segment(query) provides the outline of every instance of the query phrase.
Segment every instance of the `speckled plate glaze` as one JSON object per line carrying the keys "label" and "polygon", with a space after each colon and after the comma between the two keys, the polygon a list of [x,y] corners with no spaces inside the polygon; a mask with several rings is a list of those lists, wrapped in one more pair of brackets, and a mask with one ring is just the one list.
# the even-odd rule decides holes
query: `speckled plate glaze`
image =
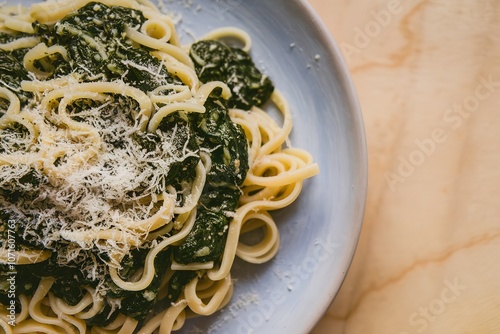
{"label": "speckled plate glaze", "polygon": [[[367,182],[367,161],[363,123],[354,88],[338,48],[316,14],[305,0],[164,0],[159,2],[161,10],[174,14],[179,21],[177,26],[183,42],[187,44],[211,30],[223,26],[235,26],[245,29],[253,38],[251,54],[258,66],[269,75],[291,106],[294,119],[294,127],[291,138],[293,146],[309,150],[320,166],[321,174],[305,181],[302,194],[292,206],[274,213],[281,235],[281,246],[276,259],[264,265],[253,265],[237,260],[234,265],[235,293],[231,302],[226,308],[212,316],[187,320],[180,333],[208,333],[227,334],[250,333],[308,333],[326,310],[338,291],[349,267],[358,241],[364,211]],[[36,1],[20,1],[27,5]],[[8,4],[16,4],[20,2],[9,0]]]}

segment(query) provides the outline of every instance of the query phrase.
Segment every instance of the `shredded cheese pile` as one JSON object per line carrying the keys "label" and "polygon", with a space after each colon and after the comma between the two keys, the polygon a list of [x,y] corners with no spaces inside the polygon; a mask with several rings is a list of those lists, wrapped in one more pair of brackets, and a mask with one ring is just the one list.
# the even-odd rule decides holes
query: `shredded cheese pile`
{"label": "shredded cheese pile", "polygon": [[[42,133],[36,143],[30,143],[30,136],[23,132],[2,133],[10,140],[3,140],[1,149],[5,152],[19,152],[19,147],[25,147],[24,154],[39,154],[43,147],[46,156],[52,159],[59,154],[58,160],[53,164],[59,169],[72,171],[65,173],[55,173],[44,179],[38,187],[37,197],[29,203],[30,207],[40,206],[46,210],[22,210],[27,214],[32,213],[32,217],[26,217],[25,233],[30,234],[30,239],[44,245],[46,249],[55,250],[58,244],[67,245],[62,250],[58,248],[58,258],[61,265],[76,261],[87,250],[97,250],[106,264],[115,267],[119,267],[119,260],[129,253],[131,247],[141,247],[146,241],[149,225],[139,229],[130,227],[158,213],[165,201],[176,201],[176,191],[166,184],[165,179],[173,162],[180,162],[191,156],[198,157],[198,153],[189,149],[186,142],[180,143],[174,141],[189,139],[189,134],[178,135],[187,128],[175,126],[170,132],[158,130],[154,133],[143,133],[130,117],[130,109],[135,107],[133,101],[124,98],[107,96],[107,103],[91,108],[68,107],[75,112],[70,115],[72,120],[84,125],[93,131],[70,131],[54,117],[50,121],[45,118],[43,108],[33,107],[23,111],[24,116],[43,122]],[[15,183],[30,172],[30,166],[23,164],[0,166],[0,178],[2,184]],[[68,166],[71,157],[92,149],[96,150],[91,159],[83,161],[77,166]],[[151,142],[147,149],[137,143],[137,136],[142,136],[142,140]],[[96,237],[100,233],[114,233],[104,240]],[[169,220],[174,216],[172,211],[163,213]],[[37,186],[26,183],[27,190]],[[47,140],[51,141],[50,146],[44,145]],[[94,148],[96,141],[100,145]]]}

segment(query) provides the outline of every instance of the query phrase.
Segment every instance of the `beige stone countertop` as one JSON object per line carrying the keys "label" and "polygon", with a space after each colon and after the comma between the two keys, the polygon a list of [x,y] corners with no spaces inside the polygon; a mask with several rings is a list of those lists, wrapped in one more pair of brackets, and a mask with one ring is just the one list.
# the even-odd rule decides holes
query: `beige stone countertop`
{"label": "beige stone countertop", "polygon": [[369,186],[364,224],[355,256],[346,280],[333,303],[312,333],[378,334],[451,333],[500,333],[500,1],[490,0],[309,0],[324,21],[343,52],[358,93],[366,128],[369,163]]}

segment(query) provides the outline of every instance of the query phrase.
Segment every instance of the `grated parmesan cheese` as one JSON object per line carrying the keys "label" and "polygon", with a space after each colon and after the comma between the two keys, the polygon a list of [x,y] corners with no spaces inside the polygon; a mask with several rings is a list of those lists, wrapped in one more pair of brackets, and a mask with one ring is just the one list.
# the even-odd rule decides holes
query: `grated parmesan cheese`
{"label": "grated parmesan cheese", "polygon": [[[107,271],[105,265],[119,267],[119,260],[129,253],[131,246],[146,247],[147,230],[135,230],[129,227],[134,223],[149,218],[159,210],[163,201],[156,195],[164,193],[175,201],[177,196],[165,181],[173,162],[183,162],[188,157],[199,157],[199,152],[190,151],[186,143],[178,140],[189,140],[190,134],[179,136],[179,132],[187,130],[175,127],[171,132],[160,131],[150,134],[141,132],[138,125],[131,122],[129,109],[137,107],[130,101],[121,98],[109,99],[104,105],[78,109],[76,105],[68,109],[72,121],[94,130],[99,139],[99,145],[89,158],[81,161],[74,158],[93,148],[94,143],[92,134],[85,130],[69,131],[57,114],[49,120],[43,118],[46,112],[39,107],[28,107],[23,110],[25,116],[40,120],[43,124],[43,132],[37,142],[32,143],[30,134],[15,127],[0,131],[0,152],[23,154],[36,157],[32,164],[0,164],[0,186],[4,189],[9,182],[30,192],[36,188],[37,196],[33,201],[22,201],[17,204],[19,216],[23,216],[24,236],[50,250],[57,250],[59,265],[81,263],[87,277],[94,280]],[[49,173],[48,179],[37,187],[31,184],[20,185],[18,180],[34,168],[43,176],[47,165],[58,172]],[[138,144],[137,135],[155,142],[150,151]],[[115,231],[109,239],[99,239],[99,233]],[[189,196],[191,184],[185,184],[182,196]],[[91,258],[91,250],[98,253],[103,263]],[[172,213],[164,219],[170,222]],[[0,203],[4,208],[8,203]]]}

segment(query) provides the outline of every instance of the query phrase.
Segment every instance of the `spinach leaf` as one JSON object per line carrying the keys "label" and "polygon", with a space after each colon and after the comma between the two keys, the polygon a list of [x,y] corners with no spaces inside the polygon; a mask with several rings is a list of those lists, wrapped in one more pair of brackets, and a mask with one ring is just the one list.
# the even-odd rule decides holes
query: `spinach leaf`
{"label": "spinach leaf", "polygon": [[191,263],[200,263],[219,260],[223,252],[227,235],[227,230],[229,222],[229,218],[222,212],[218,212],[199,207],[195,224],[192,230],[181,244],[173,250],[174,257],[177,262],[186,264]]}
{"label": "spinach leaf", "polygon": [[217,81],[225,82],[232,91],[232,96],[228,102],[229,108],[238,108],[247,110],[254,106],[261,106],[269,99],[274,89],[272,81],[257,68],[254,63],[249,54],[240,49],[228,46],[220,42],[212,40],[203,40],[192,44],[190,51],[190,55],[195,65],[196,72],[202,82]]}
{"label": "spinach leaf", "polygon": [[241,126],[233,123],[228,113],[228,108],[226,102],[219,96],[220,92],[213,92],[207,100],[205,104],[206,112],[202,114],[191,114],[190,116],[201,147],[205,147],[209,149],[211,154],[212,163],[221,164],[227,166],[233,176],[237,185],[241,185],[245,178],[249,167],[248,158],[248,144],[245,135]]}
{"label": "spinach leaf", "polygon": [[[22,61],[24,54],[23,50],[22,52],[17,54],[0,49],[0,84],[4,87],[8,88],[16,94],[20,100],[22,106],[26,105],[32,97],[32,93],[21,90],[21,81],[26,80],[31,80],[29,73],[24,67]],[[0,116],[5,112],[8,106],[6,101],[0,98]]]}
{"label": "spinach leaf", "polygon": [[139,28],[146,20],[141,11],[118,6],[110,7],[100,3],[91,2],[74,13],[65,17],[53,26],[36,24],[35,29],[43,38],[48,45],[55,44],[66,45],[70,62],[59,64],[54,73],[55,77],[62,76],[75,72],[81,75],[83,81],[104,80],[108,81],[121,80],[130,85],[146,92],[150,91],[161,85],[176,81],[166,70],[158,59],[150,55],[148,48],[135,46],[125,35],[126,27]]}
{"label": "spinach leaf", "polygon": [[[164,250],[155,257],[154,264],[155,273],[152,281],[148,287],[139,291],[127,291],[116,287],[111,295],[122,298],[120,312],[125,315],[133,318],[137,320],[143,320],[146,316],[150,314],[153,309],[157,299],[157,295],[162,279],[170,265],[170,250]],[[136,267],[143,266],[145,257],[147,254],[147,250],[136,250],[130,259],[131,261],[128,266]],[[134,273],[134,269],[127,273],[126,279],[130,277],[130,275]],[[108,284],[113,285],[111,280]]]}
{"label": "spinach leaf", "polygon": [[108,325],[115,320],[119,313],[115,310],[107,303],[105,303],[103,309],[97,314],[91,318],[85,320],[88,326],[93,326],[104,327]]}
{"label": "spinach leaf", "polygon": [[172,276],[168,284],[168,293],[167,298],[170,302],[174,302],[178,299],[181,294],[184,287],[197,276],[197,272],[193,271],[176,271]]}
{"label": "spinach leaf", "polygon": [[218,261],[222,255],[227,237],[227,231],[230,220],[228,213],[235,211],[241,192],[239,186],[244,180],[249,167],[248,156],[248,143],[241,127],[232,122],[228,114],[228,110],[223,100],[218,96],[218,92],[214,92],[205,103],[206,110],[204,114],[191,115],[197,136],[201,147],[208,148],[211,153],[212,164],[207,176],[200,200],[195,225],[182,244],[174,248],[173,253],[175,260],[180,263],[185,263]]}
{"label": "spinach leaf", "polygon": [[6,264],[0,264],[0,302],[4,305],[10,305],[12,298],[9,280],[15,279],[15,301],[16,313],[21,312],[21,304],[19,298],[20,294],[33,295],[37,288],[40,278],[34,275],[35,271],[45,264],[44,262],[28,266],[24,265],[14,265],[14,269],[10,267],[12,265]]}
{"label": "spinach leaf", "polygon": [[[30,168],[23,173],[19,173],[16,178],[6,178],[0,181],[0,195],[4,197],[9,203],[18,203],[22,201],[31,201],[38,197],[42,186],[48,183],[48,178],[39,171],[34,168]],[[3,166],[3,172],[8,171],[10,166]]]}
{"label": "spinach leaf", "polygon": [[[196,175],[195,169],[200,159],[199,154],[200,147],[191,123],[187,120],[181,117],[179,113],[175,113],[163,119],[158,128],[170,137],[174,139],[170,142],[173,146],[173,152],[176,152],[175,161],[170,164],[170,168],[165,180],[165,184],[176,186],[187,180],[193,180]],[[189,152],[192,154],[187,154]]]}

